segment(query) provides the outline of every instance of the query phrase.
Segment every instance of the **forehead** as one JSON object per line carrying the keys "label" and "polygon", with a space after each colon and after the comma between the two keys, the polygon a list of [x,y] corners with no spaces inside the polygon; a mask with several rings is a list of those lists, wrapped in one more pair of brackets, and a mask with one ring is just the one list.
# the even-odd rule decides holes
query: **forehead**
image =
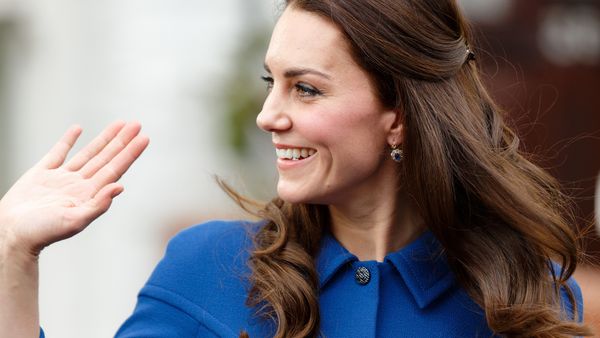
{"label": "forehead", "polygon": [[313,67],[325,70],[331,70],[341,65],[354,64],[349,52],[348,44],[339,28],[331,21],[312,13],[292,7],[288,7],[279,19],[273,31],[265,59],[265,63],[271,68],[277,67],[298,66]]}

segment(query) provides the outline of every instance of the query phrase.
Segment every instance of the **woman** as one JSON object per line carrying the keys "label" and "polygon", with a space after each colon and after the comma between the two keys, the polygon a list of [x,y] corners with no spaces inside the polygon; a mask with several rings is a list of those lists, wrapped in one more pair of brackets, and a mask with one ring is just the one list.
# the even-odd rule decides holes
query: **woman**
{"label": "woman", "polygon": [[[571,275],[577,263],[576,237],[565,218],[565,201],[553,179],[518,153],[518,138],[510,131],[479,79],[469,31],[454,1],[396,0],[289,0],[274,30],[265,61],[265,79],[269,93],[256,123],[271,135],[278,159],[278,197],[257,212],[263,222],[212,222],[185,230],[171,241],[166,254],[140,293],[135,311],[118,332],[117,337],[313,337],[487,337],[494,335],[513,337],[564,337],[591,333],[577,322],[582,319],[581,294]],[[15,184],[0,203],[2,261],[2,328],[14,337],[37,336],[37,256],[43,247],[79,232],[106,209],[123,188],[116,182],[147,145],[147,138],[139,135],[139,125],[118,123],[105,130],[98,139],[64,164],[65,158],[81,130],[72,128],[42,161]],[[249,202],[225,187],[244,207]]]}

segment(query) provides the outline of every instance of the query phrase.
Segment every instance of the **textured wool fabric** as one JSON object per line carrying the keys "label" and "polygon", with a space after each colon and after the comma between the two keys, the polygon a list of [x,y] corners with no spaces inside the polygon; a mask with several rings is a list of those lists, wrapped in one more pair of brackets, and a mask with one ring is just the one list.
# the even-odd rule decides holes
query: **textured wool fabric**
{"label": "textured wool fabric", "polygon": [[[426,232],[415,241],[398,251],[387,255],[384,261],[360,261],[343,247],[332,235],[326,232],[322,240],[321,250],[316,260],[320,282],[321,336],[330,338],[341,337],[491,337],[492,333],[487,326],[483,312],[456,282],[440,250],[439,244],[430,232]],[[251,233],[261,224],[238,221],[214,221],[185,229],[170,241],[165,255],[138,296],[138,302],[133,313],[116,334],[117,338],[218,337],[237,338],[243,329],[253,338],[272,337],[275,331],[275,322],[255,317],[255,310],[245,305],[249,285],[247,279],[250,273],[247,262],[252,246]],[[580,288],[570,279],[569,284],[574,292],[581,321],[582,303]],[[572,307],[563,291],[564,312],[572,316]]]}

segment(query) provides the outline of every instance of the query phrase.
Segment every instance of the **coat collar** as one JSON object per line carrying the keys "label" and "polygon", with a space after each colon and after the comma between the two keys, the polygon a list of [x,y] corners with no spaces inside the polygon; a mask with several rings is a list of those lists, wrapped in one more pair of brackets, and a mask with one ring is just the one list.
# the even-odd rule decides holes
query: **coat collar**
{"label": "coat collar", "polygon": [[[423,309],[439,297],[455,284],[455,279],[448,265],[440,244],[431,232],[427,231],[414,241],[398,251],[388,254],[384,262],[393,265],[400,274],[419,307]],[[328,282],[340,268],[349,263],[358,260],[356,256],[351,253],[340,244],[330,232],[325,231],[321,243],[321,249],[316,261],[316,265],[320,280],[320,288],[324,288]]]}

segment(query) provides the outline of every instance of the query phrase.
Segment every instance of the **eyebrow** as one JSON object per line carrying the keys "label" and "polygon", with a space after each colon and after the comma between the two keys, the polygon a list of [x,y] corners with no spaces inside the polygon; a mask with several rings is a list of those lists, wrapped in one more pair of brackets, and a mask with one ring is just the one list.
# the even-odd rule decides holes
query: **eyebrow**
{"label": "eyebrow", "polygon": [[[322,72],[309,68],[293,68],[286,70],[284,73],[284,77],[289,78],[297,77],[302,75],[311,74],[315,75],[320,76],[329,80],[332,78],[328,75]],[[272,73],[268,65],[265,62],[264,67],[265,71],[266,71],[270,74]]]}

